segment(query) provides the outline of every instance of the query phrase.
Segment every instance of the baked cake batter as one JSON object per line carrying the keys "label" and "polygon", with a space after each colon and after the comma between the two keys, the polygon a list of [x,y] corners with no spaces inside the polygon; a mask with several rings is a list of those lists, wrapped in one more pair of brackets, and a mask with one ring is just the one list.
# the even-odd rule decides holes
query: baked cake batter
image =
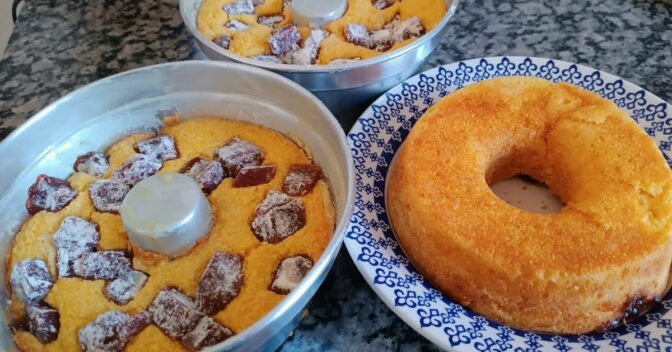
{"label": "baked cake batter", "polygon": [[295,27],[292,22],[291,7],[287,1],[279,0],[203,0],[198,14],[197,23],[198,30],[217,44],[237,54],[262,61],[292,64],[326,64],[371,58],[402,47],[435,27],[447,11],[446,0],[348,0],[348,8],[342,17],[325,25],[322,29],[311,29],[307,27]]}
{"label": "baked cake batter", "polygon": [[[613,328],[639,314],[667,293],[672,257],[672,174],[655,142],[623,110],[597,94],[563,82],[555,83],[535,77],[504,77],[482,81],[453,92],[426,111],[410,132],[389,170],[386,199],[389,216],[400,245],[424,277],[458,302],[487,317],[517,328],[561,334],[578,334]],[[494,194],[488,185],[518,174],[528,175],[546,184],[566,205],[556,214],[536,214],[509,205]]]}
{"label": "baked cake batter", "polygon": [[[53,283],[43,301],[60,314],[60,329],[55,340],[42,344],[31,331],[16,330],[14,338],[19,348],[25,351],[76,351],[82,349],[82,343],[90,343],[100,325],[93,324],[84,332],[80,331],[104,313],[112,311],[125,312],[134,317],[144,318],[150,306],[162,289],[175,288],[197,303],[208,298],[199,285],[207,290],[205,270],[211,260],[212,267],[232,265],[229,261],[242,260],[242,273],[236,278],[239,291],[223,309],[209,312],[213,321],[205,317],[199,326],[214,324],[224,336],[241,332],[278,304],[318,258],[328,243],[334,227],[334,212],[328,186],[321,178],[313,185],[305,182],[301,187],[292,187],[292,178],[305,181],[301,168],[318,169],[301,147],[281,134],[254,124],[215,118],[200,118],[180,123],[173,121],[159,133],[173,138],[178,157],[157,152],[153,156],[164,162],[159,172],[184,172],[188,162],[198,157],[211,161],[216,153],[225,154],[219,148],[236,138],[259,148],[263,153],[262,166],[275,165],[274,174],[263,184],[233,188],[234,177],[225,177],[219,185],[205,191],[213,210],[213,225],[208,236],[204,238],[187,254],[172,260],[162,256],[141,251],[129,244],[120,216],[115,213],[95,211],[89,192],[89,186],[99,179],[95,174],[102,174],[108,179],[139,151],[137,143],[153,136],[146,133],[131,135],[106,150],[109,167],[97,168],[78,159],[75,172],[67,180],[77,194],[62,210],[49,211],[49,204],[36,199],[31,206],[43,208],[26,221],[16,236],[8,263],[7,281],[16,264],[25,260],[40,260],[45,263]],[[132,254],[132,269],[146,275],[146,282],[126,305],[118,305],[105,295],[107,280],[89,280],[78,277],[59,277],[58,256],[53,239],[67,216],[75,216],[98,226],[99,239],[95,254],[113,250]],[[283,191],[296,195],[290,203],[305,208],[304,226],[298,225],[271,241],[262,240],[262,235],[279,235],[274,230],[250,224],[263,216],[257,207],[268,197],[279,194],[289,200]],[[127,342],[125,351],[164,351],[185,349],[178,339],[172,339],[155,324],[150,322]],[[15,289],[12,296],[11,308],[15,321],[21,321],[25,308]],[[105,317],[107,322],[127,320],[126,315],[116,313]],[[223,161],[225,172],[244,173]],[[210,278],[228,274],[214,271]],[[284,271],[284,267],[291,267],[294,262],[294,271]],[[264,8],[270,11],[271,1]],[[215,262],[217,256],[223,261]],[[21,286],[12,282],[14,288]]]}

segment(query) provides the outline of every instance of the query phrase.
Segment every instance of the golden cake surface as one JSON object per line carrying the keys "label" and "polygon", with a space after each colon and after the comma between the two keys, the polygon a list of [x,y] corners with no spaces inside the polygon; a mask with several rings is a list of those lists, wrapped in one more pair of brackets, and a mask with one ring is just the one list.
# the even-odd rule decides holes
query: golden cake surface
{"label": "golden cake surface", "polygon": [[[17,331],[13,337],[20,349],[27,351],[79,351],[78,331],[101,314],[110,311],[126,312],[132,315],[147,309],[159,291],[166,287],[174,287],[191,297],[196,297],[200,277],[215,252],[225,252],[243,257],[243,279],[239,294],[222,310],[211,316],[217,322],[238,333],[253,324],[285,297],[269,289],[280,261],[289,256],[304,255],[316,262],[330,239],[334,226],[334,211],[327,183],[320,179],[310,192],[300,197],[306,214],[305,226],[278,243],[263,242],[254,234],[250,224],[256,209],[271,190],[282,191],[284,180],[291,166],[297,164],[310,164],[311,160],[304,150],[287,137],[258,125],[216,118],[200,118],[178,123],[171,123],[159,133],[173,137],[180,157],[164,162],[160,172],[180,172],[189,160],[198,157],[211,159],[216,149],[235,137],[253,143],[264,152],[264,165],[274,164],[277,172],[268,183],[249,187],[233,188],[233,178],[227,177],[207,196],[213,212],[213,224],[209,233],[188,253],[175,259],[138,252],[128,240],[119,214],[96,212],[89,195],[88,186],[99,178],[77,171],[67,180],[79,193],[71,203],[58,212],[41,211],[27,220],[16,236],[8,263],[8,274],[18,262],[27,259],[41,259],[46,263],[53,279],[57,277],[57,261],[53,238],[64,218],[73,214],[98,226],[100,237],[97,251],[116,250],[134,253],[132,267],[149,275],[145,285],[127,305],[117,305],[103,294],[105,280],[86,280],[76,277],[62,277],[57,279],[45,299],[46,303],[57,309],[60,314],[60,331],[56,340],[44,345],[28,331]],[[173,340],[151,323],[126,345],[126,351],[163,351],[184,349],[179,341]],[[110,165],[105,175],[106,179],[136,152],[134,145],[151,134],[143,133],[129,136],[106,150]],[[13,296],[12,312],[17,320],[23,312],[23,304]]]}
{"label": "golden cake surface", "polygon": [[[388,178],[386,201],[394,231],[404,250],[421,273],[445,293],[472,309],[493,319],[519,328],[556,333],[583,333],[611,326],[627,311],[664,295],[667,289],[672,253],[672,177],[668,166],[653,141],[619,107],[595,94],[565,83],[554,84],[537,78],[510,77],[480,82],[452,93],[427,111],[414,127],[396,156]],[[495,196],[488,185],[518,174],[526,174],[545,183],[566,204],[559,213],[547,215],[532,213],[514,207]]]}
{"label": "golden cake surface", "polygon": [[[422,33],[428,32],[437,25],[447,11],[447,4],[445,0],[348,0],[348,8],[342,17],[323,26],[325,37],[321,37],[315,48],[316,54],[306,62],[283,58],[274,51],[269,41],[277,29],[293,25],[290,5],[283,5],[284,0],[266,0],[244,13],[231,14],[234,10],[230,6],[235,3],[242,3],[248,0],[203,0],[197,18],[197,27],[200,32],[213,41],[237,54],[248,57],[293,64],[328,64],[335,60],[368,59],[401,47],[416,39],[421,33],[408,34],[394,40],[387,40],[383,48],[372,42],[367,45],[347,38],[345,27],[351,24],[360,25],[371,34],[395,23],[400,23],[415,17],[422,28]],[[311,33],[311,29],[307,27],[297,27],[300,36],[299,47],[305,48],[307,39]],[[278,16],[278,22],[266,23],[263,18]]]}

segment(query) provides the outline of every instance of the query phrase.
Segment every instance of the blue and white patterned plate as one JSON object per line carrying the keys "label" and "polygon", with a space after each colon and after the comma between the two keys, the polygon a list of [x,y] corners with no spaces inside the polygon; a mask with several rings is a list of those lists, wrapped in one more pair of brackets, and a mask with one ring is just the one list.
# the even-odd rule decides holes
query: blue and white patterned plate
{"label": "blue and white patterned plate", "polygon": [[601,351],[647,351],[672,350],[672,294],[668,293],[660,305],[635,321],[610,332],[574,336],[560,336],[523,331],[494,322],[459,305],[431,286],[415,269],[401,250],[389,226],[384,199],[385,182],[389,163],[414,124],[427,108],[451,92],[478,81],[500,76],[537,76],[554,82],[565,81],[595,92],[612,101],[627,112],[655,141],[664,154],[668,163],[672,164],[672,108],[658,97],[620,78],[591,68],[562,61],[527,57],[494,57],[458,62],[435,68],[410,78],[378,98],[360,117],[348,135],[356,171],[356,197],[354,213],[346,235],[345,244],[351,256],[365,279],[377,294],[398,316],[419,333],[442,348],[463,351]]}

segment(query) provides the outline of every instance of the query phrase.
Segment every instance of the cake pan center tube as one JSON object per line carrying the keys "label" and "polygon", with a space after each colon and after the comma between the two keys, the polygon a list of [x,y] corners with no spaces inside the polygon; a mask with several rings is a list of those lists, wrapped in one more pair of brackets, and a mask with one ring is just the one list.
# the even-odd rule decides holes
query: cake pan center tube
{"label": "cake pan center tube", "polygon": [[211,226],[212,220],[211,208],[207,199],[196,182],[186,175],[175,173],[160,173],[145,179],[134,186],[125,197],[120,210],[122,220],[130,241],[142,249],[175,258],[188,252],[202,237],[206,236]]}
{"label": "cake pan center tube", "polygon": [[291,2],[292,16],[294,24],[298,26],[308,26],[314,28],[319,28],[326,24],[343,16],[347,8],[347,0],[294,0]]}

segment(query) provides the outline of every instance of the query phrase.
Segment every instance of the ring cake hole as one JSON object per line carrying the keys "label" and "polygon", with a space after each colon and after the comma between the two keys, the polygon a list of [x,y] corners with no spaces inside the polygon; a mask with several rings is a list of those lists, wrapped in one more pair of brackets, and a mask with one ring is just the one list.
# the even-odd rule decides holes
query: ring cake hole
{"label": "ring cake hole", "polygon": [[505,179],[489,185],[494,194],[510,205],[523,210],[535,213],[548,214],[559,213],[564,204],[557,196],[553,195],[545,184],[527,175],[521,174]]}
{"label": "ring cake hole", "polygon": [[545,149],[537,144],[529,148],[518,149],[501,156],[491,163],[486,173],[486,181],[493,193],[502,200],[512,206],[529,212],[543,214],[558,214],[565,205],[560,198],[553,194],[545,182],[552,172],[546,165]]}

